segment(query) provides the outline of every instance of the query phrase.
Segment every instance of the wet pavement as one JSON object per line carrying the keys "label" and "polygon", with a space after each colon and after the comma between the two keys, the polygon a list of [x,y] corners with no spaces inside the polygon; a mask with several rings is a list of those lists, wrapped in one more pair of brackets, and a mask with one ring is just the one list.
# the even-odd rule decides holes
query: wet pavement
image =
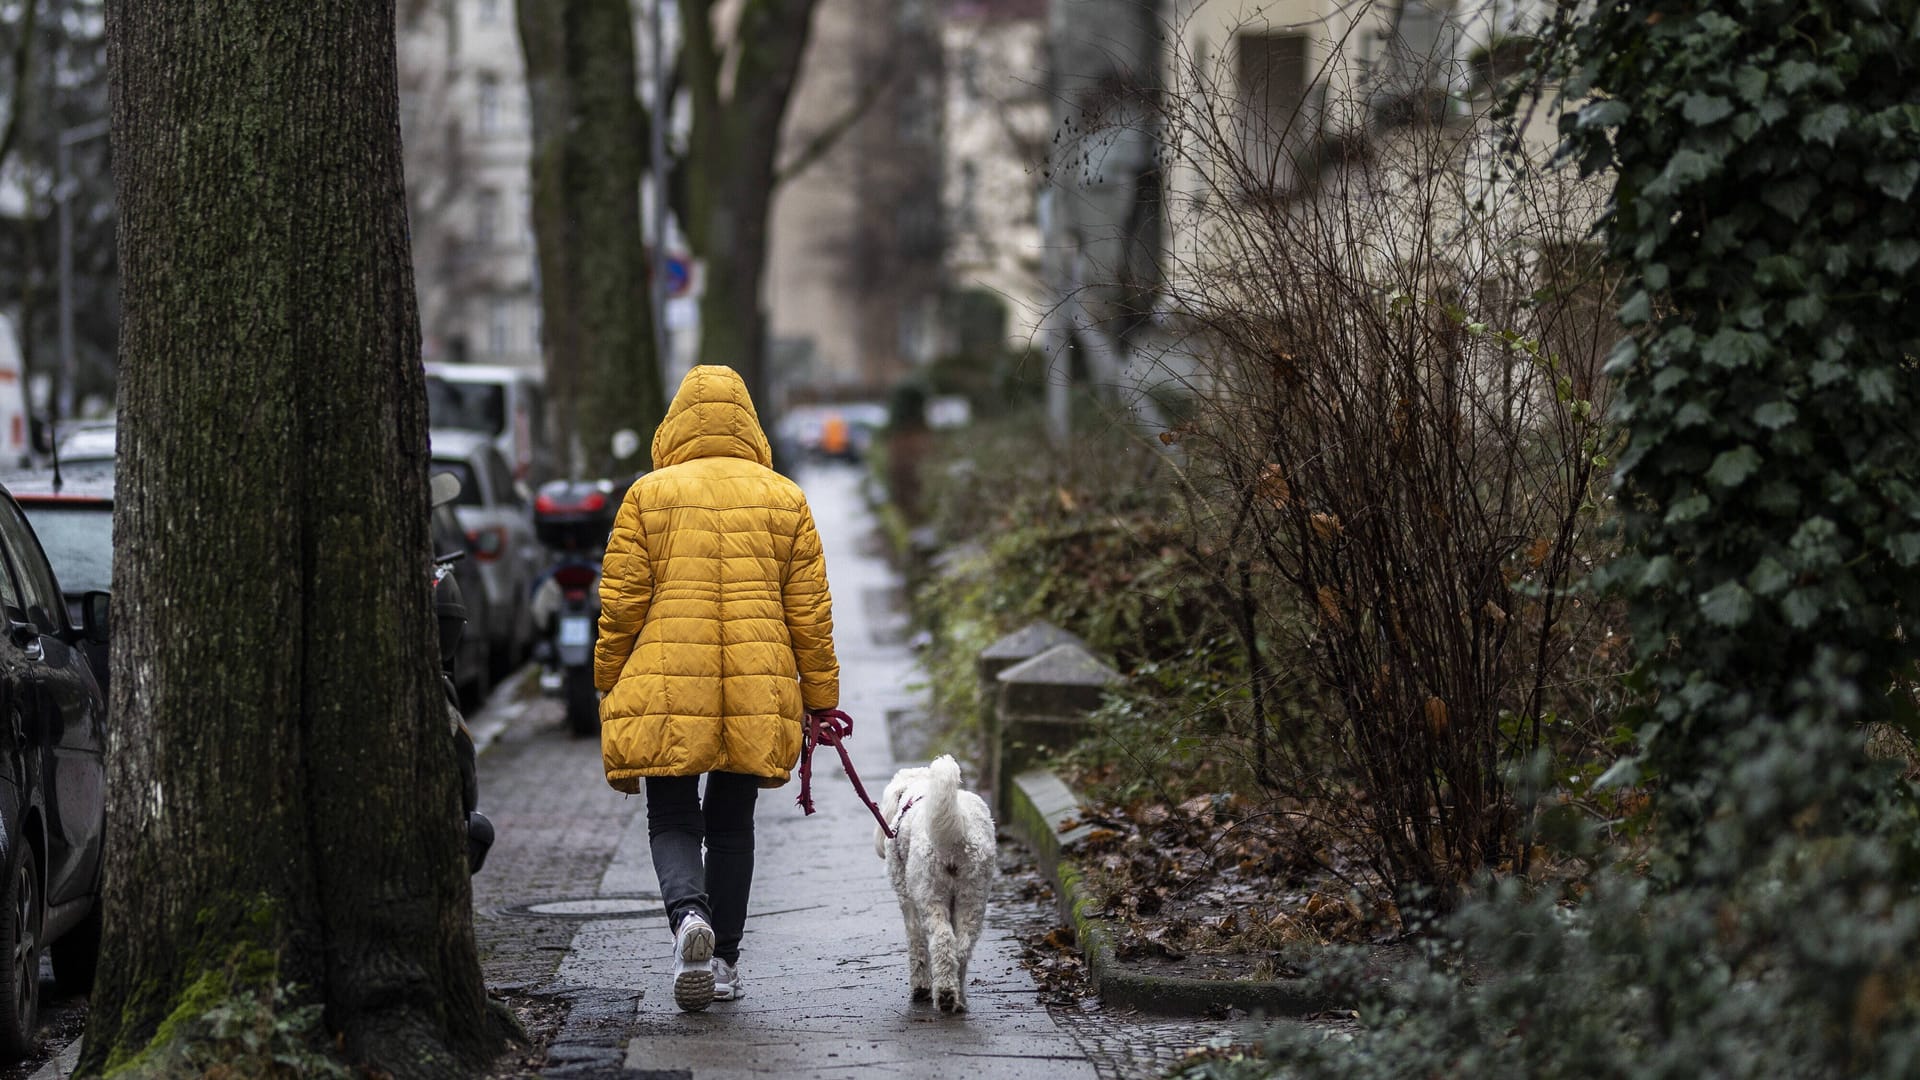
{"label": "wet pavement", "polygon": [[[757,815],[757,869],[741,963],[746,996],[693,1015],[677,1011],[671,996],[671,944],[648,851],[642,798],[621,796],[603,783],[597,741],[572,739],[563,728],[558,702],[506,692],[474,721],[498,736],[481,758],[482,805],[498,825],[499,841],[476,883],[476,930],[491,987],[564,999],[570,1009],[541,1075],[554,1077],[797,1078],[879,1077],[1096,1080],[1159,1076],[1191,1046],[1254,1038],[1250,1024],[1140,1018],[1085,1005],[1049,1004],[1021,962],[1021,935],[1053,924],[1049,908],[999,888],[970,971],[971,1013],[956,1018],[909,1000],[902,919],[872,844],[873,822],[829,750],[815,756],[815,816],[804,818],[794,803],[798,783],[763,791]],[[886,728],[888,716],[909,717],[922,707],[921,675],[906,644],[897,578],[876,547],[856,470],[820,469],[802,476],[828,554],[845,709],[856,719],[852,759],[870,791],[878,793],[895,766]]]}

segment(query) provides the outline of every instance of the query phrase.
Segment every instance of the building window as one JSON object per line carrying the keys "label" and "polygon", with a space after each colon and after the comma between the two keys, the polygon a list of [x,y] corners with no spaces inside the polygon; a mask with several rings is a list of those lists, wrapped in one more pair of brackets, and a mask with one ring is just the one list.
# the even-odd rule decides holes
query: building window
{"label": "building window", "polygon": [[479,77],[478,88],[478,132],[483,136],[491,136],[498,132],[500,117],[500,87],[498,78],[490,74],[484,74]]}
{"label": "building window", "polygon": [[508,352],[510,345],[509,329],[510,325],[509,311],[505,302],[495,299],[489,306],[488,353],[498,356]]}
{"label": "building window", "polygon": [[1314,134],[1315,119],[1305,111],[1308,38],[1303,34],[1242,34],[1237,38],[1236,77],[1242,127],[1241,147],[1251,185],[1271,191],[1289,184],[1293,176],[1292,154]]}
{"label": "building window", "polygon": [[483,189],[476,195],[474,238],[477,246],[484,249],[494,246],[497,241],[497,221],[499,213],[499,198],[497,192],[490,189]]}

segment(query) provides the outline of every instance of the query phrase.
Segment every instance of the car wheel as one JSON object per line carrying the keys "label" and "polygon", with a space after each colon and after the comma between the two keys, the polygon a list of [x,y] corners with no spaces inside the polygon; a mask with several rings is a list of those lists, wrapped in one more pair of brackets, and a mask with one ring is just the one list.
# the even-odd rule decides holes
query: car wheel
{"label": "car wheel", "polygon": [[102,935],[102,900],[97,899],[93,910],[84,921],[53,942],[49,949],[56,985],[62,994],[84,994],[90,992],[94,982]]}
{"label": "car wheel", "polygon": [[38,862],[30,846],[16,843],[0,899],[0,941],[9,945],[9,964],[5,979],[0,981],[0,1054],[8,1060],[17,1060],[33,1050],[38,1021],[40,959],[43,950],[44,904]]}

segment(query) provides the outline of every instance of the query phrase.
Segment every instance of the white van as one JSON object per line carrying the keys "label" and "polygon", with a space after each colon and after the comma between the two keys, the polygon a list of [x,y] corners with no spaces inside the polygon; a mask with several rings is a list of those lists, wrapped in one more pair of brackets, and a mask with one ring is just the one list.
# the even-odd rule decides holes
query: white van
{"label": "white van", "polygon": [[494,442],[513,470],[514,478],[534,487],[553,474],[555,457],[547,437],[543,377],[539,371],[509,366],[430,362],[425,364],[431,429],[480,431]]}

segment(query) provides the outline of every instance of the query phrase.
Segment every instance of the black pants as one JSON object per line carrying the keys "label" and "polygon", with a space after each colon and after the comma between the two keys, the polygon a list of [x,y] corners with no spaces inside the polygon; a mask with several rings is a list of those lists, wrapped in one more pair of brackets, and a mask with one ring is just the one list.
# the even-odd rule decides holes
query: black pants
{"label": "black pants", "polygon": [[761,777],[714,771],[708,774],[704,804],[696,788],[700,777],[649,777],[646,781],[648,828],[653,860],[671,927],[677,928],[688,911],[699,912],[714,929],[716,956],[737,964],[752,878],[754,845],[753,814]]}

